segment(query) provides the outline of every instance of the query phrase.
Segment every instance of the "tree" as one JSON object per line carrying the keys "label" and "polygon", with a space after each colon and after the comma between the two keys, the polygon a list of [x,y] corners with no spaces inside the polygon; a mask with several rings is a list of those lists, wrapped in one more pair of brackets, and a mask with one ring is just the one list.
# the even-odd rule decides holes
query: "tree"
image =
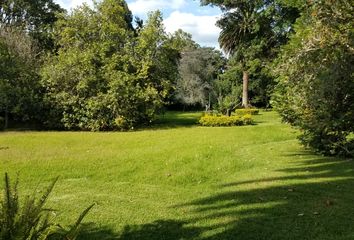
{"label": "tree", "polygon": [[17,29],[8,27],[4,28],[0,27],[0,113],[4,114],[5,124],[5,128],[8,128],[9,114],[13,119],[22,121],[35,120],[39,118],[39,114],[41,102],[41,90],[39,82],[39,77],[37,73],[39,66],[37,59],[36,61],[37,50],[31,38],[24,33],[24,32]]}
{"label": "tree", "polygon": [[171,47],[172,47],[177,50],[178,50],[182,55],[184,51],[200,48],[199,44],[198,44],[192,39],[192,35],[189,33],[182,31],[184,30],[179,29],[170,35]]}
{"label": "tree", "polygon": [[58,43],[61,47],[57,54],[51,55],[42,70],[43,83],[47,90],[46,99],[49,114],[47,122],[48,126],[70,129],[95,130],[129,129],[142,124],[148,124],[162,105],[171,88],[171,83],[177,74],[177,56],[169,46],[167,36],[163,29],[161,12],[150,13],[148,21],[135,32],[132,26],[132,16],[125,0],[105,0],[95,4],[93,9],[85,5],[76,9],[69,15],[65,15],[57,22],[56,34]]}
{"label": "tree", "polygon": [[42,90],[39,81],[39,76],[38,71],[40,64],[40,55],[43,49],[49,50],[53,50],[54,44],[51,34],[51,30],[56,19],[56,13],[64,11],[60,7],[51,0],[30,1],[28,0],[7,0],[5,1],[0,1],[0,99],[0,113],[5,115],[5,127],[8,127],[9,118],[19,121],[31,121],[40,119],[40,111],[42,103]]}
{"label": "tree", "polygon": [[176,100],[180,102],[184,105],[198,105],[207,106],[207,110],[210,108],[212,93],[213,95],[213,83],[217,78],[217,77],[222,71],[225,64],[225,60],[221,52],[207,47],[200,47],[192,48],[188,46],[182,51],[182,55],[179,66],[179,74],[180,76],[177,81],[175,95]]}
{"label": "tree", "polygon": [[222,18],[216,23],[221,29],[221,33],[219,38],[219,42],[223,50],[232,56],[235,60],[239,62],[243,73],[243,87],[242,106],[246,108],[250,106],[248,97],[249,75],[249,71],[253,66],[254,61],[258,59],[262,62],[274,57],[280,45],[286,42],[292,24],[299,15],[295,8],[289,7],[276,0],[258,0],[254,1],[238,0],[234,1],[222,0],[201,0],[202,4],[212,4],[218,6],[223,10],[224,14]]}
{"label": "tree", "polygon": [[[114,80],[121,79],[121,91],[128,90],[124,82],[131,80],[126,72],[130,67],[125,51],[125,47],[132,34],[131,23],[132,17],[124,1],[105,0],[94,5],[94,10],[85,4],[75,9],[68,15],[63,14],[56,24],[55,33],[57,44],[61,46],[57,54],[50,55],[41,72],[42,80],[46,90],[45,100],[48,114],[45,124],[49,127],[89,130],[96,130],[112,128],[117,110],[113,109],[117,104],[112,105],[114,100],[112,89],[118,87]],[[130,93],[121,93],[122,98]]]}
{"label": "tree", "polygon": [[2,28],[11,26],[12,27],[19,28],[23,30],[27,33],[37,42],[39,47],[46,50],[53,50],[54,46],[54,43],[51,35],[54,24],[57,20],[57,14],[65,11],[62,8],[52,0],[39,0],[35,1],[27,0],[6,0],[4,1],[0,1],[0,25]]}
{"label": "tree", "polygon": [[200,107],[200,105],[204,106],[208,105],[210,108],[210,102],[213,92],[213,82],[221,72],[224,66],[226,61],[221,52],[209,47],[201,47],[192,39],[192,35],[180,29],[169,36],[169,46],[176,50],[178,59],[178,75],[174,87],[173,95],[170,98],[170,103],[178,105],[183,105],[183,109],[187,106]]}
{"label": "tree", "polygon": [[274,105],[284,120],[301,129],[302,133],[301,139],[303,144],[324,154],[354,156],[354,140],[351,136],[354,131],[354,80],[353,68],[354,60],[353,31],[354,27],[353,6],[350,1],[344,0],[335,1],[309,2],[307,7],[303,11],[302,16],[298,21],[295,28],[296,32],[292,37],[289,43],[283,49],[281,56],[277,62],[278,85],[273,97]]}
{"label": "tree", "polygon": [[[217,100],[218,104],[217,105],[218,110],[225,113],[229,111],[230,112],[236,108],[240,107],[242,104],[242,96],[243,84],[242,79],[243,71],[242,65],[237,61],[234,58],[229,59],[224,71],[215,82],[214,88],[216,92]],[[269,107],[270,103],[270,97],[275,83],[268,64],[264,66],[265,63],[260,61],[259,59],[254,59],[249,66],[252,66],[248,69],[250,78],[253,80],[249,82],[248,93],[250,100],[250,105],[258,107]]]}

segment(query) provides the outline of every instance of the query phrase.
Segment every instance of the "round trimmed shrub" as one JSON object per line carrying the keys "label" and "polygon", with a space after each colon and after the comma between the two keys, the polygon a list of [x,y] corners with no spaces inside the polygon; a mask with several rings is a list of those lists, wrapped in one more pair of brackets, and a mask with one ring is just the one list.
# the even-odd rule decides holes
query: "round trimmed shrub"
{"label": "round trimmed shrub", "polygon": [[230,116],[220,115],[222,116],[214,115],[205,115],[200,118],[199,123],[203,126],[213,127],[228,126],[236,126],[249,125],[253,124],[252,116],[249,114],[242,116]]}

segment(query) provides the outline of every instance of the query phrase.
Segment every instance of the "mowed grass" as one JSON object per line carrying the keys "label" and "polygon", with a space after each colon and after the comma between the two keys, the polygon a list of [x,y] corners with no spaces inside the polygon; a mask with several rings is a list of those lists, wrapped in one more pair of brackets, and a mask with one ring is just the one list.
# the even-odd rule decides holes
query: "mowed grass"
{"label": "mowed grass", "polygon": [[316,155],[304,149],[296,140],[297,132],[281,122],[275,112],[262,112],[256,119],[257,124],[252,126],[208,128],[194,125],[201,113],[168,113],[160,118],[155,128],[123,133],[115,132],[100,133],[82,132],[0,132],[0,175],[9,172],[14,179],[18,172],[20,176],[20,193],[29,194],[48,185],[54,177],[61,176],[47,205],[59,210],[57,219],[64,224],[72,224],[80,212],[93,202],[98,203],[85,219],[85,228],[79,239],[140,239],[144,240],[210,239],[316,239],[321,240],[354,239],[354,164],[351,160],[331,158]]}

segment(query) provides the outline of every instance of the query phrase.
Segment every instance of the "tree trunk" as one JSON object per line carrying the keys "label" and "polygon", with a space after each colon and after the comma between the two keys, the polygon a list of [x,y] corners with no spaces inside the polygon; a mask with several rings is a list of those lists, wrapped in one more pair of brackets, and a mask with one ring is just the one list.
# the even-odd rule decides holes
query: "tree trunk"
{"label": "tree trunk", "polygon": [[4,127],[4,129],[7,129],[8,127],[8,112],[6,108],[5,112]]}
{"label": "tree trunk", "polygon": [[242,103],[242,107],[247,108],[249,107],[248,92],[249,76],[249,75],[248,71],[243,71],[243,88]]}

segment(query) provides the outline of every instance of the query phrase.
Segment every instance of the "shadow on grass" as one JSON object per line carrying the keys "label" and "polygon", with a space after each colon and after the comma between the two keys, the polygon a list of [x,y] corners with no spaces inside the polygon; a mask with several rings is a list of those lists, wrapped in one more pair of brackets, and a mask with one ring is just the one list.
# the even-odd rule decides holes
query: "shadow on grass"
{"label": "shadow on grass", "polygon": [[188,209],[189,213],[186,217],[185,224],[173,221],[160,221],[141,226],[127,227],[120,239],[216,239],[238,239],[242,240],[255,239],[277,239],[281,240],[288,239],[328,240],[345,239],[354,239],[354,165],[353,161],[330,158],[322,158],[304,154],[302,160],[294,160],[292,167],[278,170],[281,177],[251,179],[247,181],[226,183],[221,186],[219,193],[184,204],[176,207]]}
{"label": "shadow on grass", "polygon": [[322,240],[347,239],[354,239],[354,193],[353,189],[354,181],[354,165],[352,161],[329,158],[321,158],[313,159],[294,162],[294,167],[278,170],[288,175],[283,177],[259,179],[240,182],[229,183],[222,185],[223,191],[216,195],[194,201],[185,205],[194,208],[193,218],[189,221],[194,222],[208,220],[211,224],[210,236],[204,239],[314,239]]}
{"label": "shadow on grass", "polygon": [[119,234],[115,233],[111,228],[107,226],[99,227],[94,223],[86,223],[86,224],[81,225],[79,237],[78,235],[77,240],[104,240],[119,239]]}
{"label": "shadow on grass", "polygon": [[170,240],[191,239],[197,237],[200,233],[201,229],[193,227],[186,226],[187,222],[176,221],[172,220],[160,220],[149,224],[141,225],[126,226],[123,231],[120,237],[121,240],[137,240],[135,239],[144,240]]}
{"label": "shadow on grass", "polygon": [[193,201],[174,207],[181,208],[187,213],[183,221],[177,220],[158,220],[151,223],[140,225],[127,225],[119,235],[106,228],[100,229],[92,228],[78,239],[110,239],[131,240],[135,239],[144,240],[184,240],[192,239],[215,240],[219,239],[254,240],[285,240],[289,239],[314,240],[345,240],[354,239],[354,162],[350,160],[321,157],[306,153],[297,153],[293,155],[303,159],[294,158],[294,162],[287,168],[277,170],[279,177],[259,178],[255,177],[244,181],[226,183],[220,186],[215,194],[202,198],[197,198]]}
{"label": "shadow on grass", "polygon": [[175,112],[171,111],[161,115],[160,114],[156,120],[155,120],[151,126],[143,128],[141,129],[151,129],[155,130],[177,128],[186,128],[196,126],[198,125],[198,121],[202,114],[202,112]]}
{"label": "shadow on grass", "polygon": [[77,239],[78,240],[112,240],[114,239],[125,240],[174,240],[187,239],[194,238],[200,234],[200,229],[194,227],[190,227],[186,226],[186,222],[177,221],[173,220],[161,220],[142,225],[131,225],[125,226],[121,233],[116,233],[110,228],[106,226],[104,227],[97,227],[94,223],[84,224],[81,229],[81,232]]}

